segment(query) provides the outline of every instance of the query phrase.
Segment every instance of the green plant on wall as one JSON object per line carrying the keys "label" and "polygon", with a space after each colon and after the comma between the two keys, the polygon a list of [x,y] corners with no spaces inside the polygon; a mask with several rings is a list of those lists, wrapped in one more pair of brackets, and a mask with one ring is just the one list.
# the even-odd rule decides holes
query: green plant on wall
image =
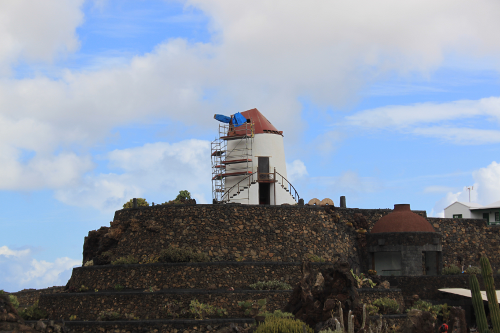
{"label": "green plant on wall", "polygon": [[182,204],[187,200],[190,200],[191,198],[190,192],[186,190],[181,190],[183,191],[179,191],[179,193],[175,199],[173,200],[169,200],[169,201],[162,204],[163,205]]}
{"label": "green plant on wall", "polygon": [[180,190],[175,200],[179,201],[186,200],[190,200],[191,198],[190,192],[186,190],[182,190],[181,192]]}
{"label": "green plant on wall", "polygon": [[285,317],[276,317],[272,315],[266,317],[264,323],[261,323],[254,332],[257,333],[304,333],[312,333],[315,331],[303,322],[299,320]]}
{"label": "green plant on wall", "polygon": [[[137,206],[149,206],[149,203],[145,200],[147,199],[141,198],[136,198],[137,202]],[[127,202],[123,205],[123,208],[133,208],[133,199],[129,199],[131,200]]]}
{"label": "green plant on wall", "polygon": [[461,270],[457,265],[451,264],[443,268],[442,273],[444,275],[454,275],[462,273],[461,272]]}
{"label": "green plant on wall", "polygon": [[265,281],[265,282],[258,281],[257,283],[249,285],[250,288],[256,290],[289,290],[293,289],[292,286],[284,282],[273,280],[269,281]]}
{"label": "green plant on wall", "polygon": [[265,315],[266,313],[266,303],[267,303],[266,299],[260,299],[256,301],[254,300],[250,300],[238,302],[238,306],[240,306],[244,312],[245,315],[254,317],[256,316]]}
{"label": "green plant on wall", "polygon": [[25,320],[38,320],[47,318],[47,313],[43,310],[38,307],[38,301],[36,301],[33,305],[21,311],[19,311],[19,316],[23,318]]}
{"label": "green plant on wall", "polygon": [[205,317],[215,313],[220,316],[224,316],[228,314],[227,310],[223,308],[217,308],[208,304],[201,303],[197,300],[195,299],[190,302],[189,309],[191,314],[194,315],[195,319],[200,319],[201,321]]}

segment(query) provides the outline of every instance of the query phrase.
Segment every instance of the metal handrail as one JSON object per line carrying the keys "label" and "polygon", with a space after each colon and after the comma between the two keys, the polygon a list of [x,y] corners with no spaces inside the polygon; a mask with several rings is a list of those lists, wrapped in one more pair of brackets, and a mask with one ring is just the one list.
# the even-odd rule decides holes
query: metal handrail
{"label": "metal handrail", "polygon": [[[247,176],[234,185],[229,189],[225,192],[221,198],[221,202],[228,201],[229,201],[229,198],[224,199],[224,197],[229,196],[229,193],[236,187],[237,187],[239,191],[239,185],[245,180],[254,176],[256,174],[252,173]],[[250,186],[251,180],[249,180],[249,188]]]}
{"label": "metal handrail", "polygon": [[[229,201],[229,198],[223,199],[226,197],[228,197],[231,192],[234,188],[238,188],[238,193],[239,191],[239,184],[248,179],[250,179],[249,180],[248,191],[250,191],[251,179],[248,178],[251,178],[256,175],[259,175],[259,173],[252,173],[247,176],[234,185],[222,195],[221,200],[221,202]],[[293,189],[294,193],[292,196],[296,202],[298,202],[300,198],[300,197],[294,186],[282,175],[279,172],[275,171],[276,174],[282,177],[282,184],[283,184],[285,180],[288,184],[291,192],[291,189]]]}
{"label": "metal handrail", "polygon": [[291,192],[291,189],[293,189],[295,195],[292,195],[292,196],[298,204],[300,197],[294,186],[282,175],[279,172],[275,171],[276,174],[282,177],[282,184],[283,184],[285,180],[288,184]]}

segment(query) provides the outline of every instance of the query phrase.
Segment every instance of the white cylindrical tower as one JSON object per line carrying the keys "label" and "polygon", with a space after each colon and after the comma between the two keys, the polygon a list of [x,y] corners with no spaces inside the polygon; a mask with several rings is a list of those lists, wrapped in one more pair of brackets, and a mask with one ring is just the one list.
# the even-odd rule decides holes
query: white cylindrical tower
{"label": "white cylindrical tower", "polygon": [[228,132],[219,138],[227,143],[219,168],[222,166],[223,170],[218,174],[225,179],[222,200],[229,203],[238,202],[244,204],[279,205],[284,204],[295,204],[299,198],[297,193],[287,179],[286,164],[282,131],[278,131],[256,108],[240,113],[247,119],[247,123],[235,128],[228,126]]}

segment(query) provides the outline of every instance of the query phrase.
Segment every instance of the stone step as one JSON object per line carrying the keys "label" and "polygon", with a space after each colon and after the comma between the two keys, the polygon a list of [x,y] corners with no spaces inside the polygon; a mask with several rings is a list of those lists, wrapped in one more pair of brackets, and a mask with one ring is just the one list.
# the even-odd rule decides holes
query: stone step
{"label": "stone step", "polygon": [[145,292],[141,290],[134,290],[107,292],[89,292],[46,294],[40,296],[39,307],[48,313],[50,319],[69,321],[72,316],[76,316],[75,320],[98,320],[101,311],[115,312],[123,319],[130,315],[139,320],[164,319],[194,319],[194,315],[190,310],[191,301],[196,300],[200,303],[207,304],[219,309],[225,309],[226,313],[216,313],[206,316],[211,319],[226,318],[239,318],[247,316],[243,308],[239,306],[238,302],[250,300],[255,301],[266,298],[266,310],[270,312],[283,309],[287,303],[292,293],[291,290],[258,291],[252,290],[206,290],[178,289],[176,290],[164,290],[153,292]]}
{"label": "stone step", "polygon": [[[155,287],[159,289],[186,289],[190,288],[203,289],[226,289],[231,287],[237,289],[250,289],[249,285],[259,282],[276,280],[287,283],[293,287],[299,280],[301,275],[301,262],[260,262],[236,261],[230,262],[173,263],[162,263],[127,265],[109,265],[80,267],[74,268],[68,285],[77,290],[83,285],[91,291],[115,290],[115,286],[119,285],[131,289],[145,289],[151,287]],[[312,263],[312,267],[318,270],[322,267],[329,267],[330,263]]]}
{"label": "stone step", "polygon": [[[85,321],[77,320],[64,322],[64,326],[72,332],[93,333],[137,332],[178,333],[215,332],[225,327],[229,327],[233,324],[245,328],[255,323],[254,318],[221,318],[219,319],[197,320],[167,320],[163,319],[157,320],[131,320],[125,321],[121,320],[115,321]],[[26,325],[33,327],[36,325],[36,321],[25,321]],[[63,325],[60,321],[55,321],[56,324]],[[44,320],[44,324],[48,324],[49,320]]]}

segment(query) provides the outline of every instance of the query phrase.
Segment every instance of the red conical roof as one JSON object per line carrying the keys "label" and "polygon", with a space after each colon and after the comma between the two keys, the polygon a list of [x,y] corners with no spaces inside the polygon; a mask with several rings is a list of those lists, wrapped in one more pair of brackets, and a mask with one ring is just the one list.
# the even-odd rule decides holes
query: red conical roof
{"label": "red conical roof", "polygon": [[432,226],[426,219],[410,210],[410,204],[394,204],[394,211],[379,219],[372,228],[371,233],[394,232],[435,232],[435,230]]}
{"label": "red conical roof", "polygon": [[245,111],[240,113],[247,119],[250,119],[254,126],[254,134],[271,133],[282,135],[283,131],[278,131],[256,108]]}

